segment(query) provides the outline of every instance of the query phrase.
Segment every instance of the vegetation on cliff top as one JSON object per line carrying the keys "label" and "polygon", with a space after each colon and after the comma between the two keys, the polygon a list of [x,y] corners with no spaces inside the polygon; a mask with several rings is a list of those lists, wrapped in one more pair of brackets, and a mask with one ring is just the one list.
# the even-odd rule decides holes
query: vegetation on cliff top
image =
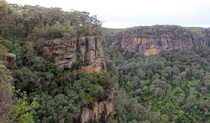
{"label": "vegetation on cliff top", "polygon": [[49,38],[60,38],[62,37],[67,38],[71,38],[77,36],[100,35],[100,29],[102,22],[98,20],[96,16],[91,16],[90,13],[86,12],[82,12],[74,10],[68,11],[64,11],[60,8],[47,8],[39,6],[28,6],[30,5],[21,6],[14,4],[8,5],[4,0],[0,0],[0,17],[1,15],[0,22],[0,33],[2,37],[16,36],[19,38],[35,39],[44,38],[44,39]]}
{"label": "vegetation on cliff top", "polygon": [[[110,49],[111,42],[122,37],[137,36],[151,36],[160,37],[164,36],[177,37],[181,39],[192,37],[203,39],[209,39],[210,36],[209,29],[197,28],[185,28],[177,26],[163,26],[141,27],[115,30],[103,29],[107,40],[106,45],[106,60],[108,72],[106,73],[92,74],[85,72],[72,77],[71,70],[66,70],[59,68],[52,63],[51,59],[47,59],[39,56],[40,51],[40,42],[47,39],[60,38],[68,39],[80,36],[101,35],[101,22],[94,16],[90,16],[89,12],[81,12],[73,10],[68,12],[63,11],[59,8],[46,8],[38,6],[28,6],[8,5],[4,0],[0,0],[0,97],[0,122],[11,121],[17,121],[21,123],[27,123],[31,122],[42,123],[47,123],[54,122],[65,123],[80,122],[81,106],[93,107],[97,101],[110,99],[110,94],[113,90],[117,91],[117,95],[115,95],[113,101],[115,105],[116,117],[106,117],[105,113],[100,121],[90,121],[93,122],[128,123],[134,123],[138,122],[142,123],[189,122],[210,122],[209,116],[210,109],[209,101],[210,89],[209,82],[210,70],[209,66],[210,62],[210,49],[206,48],[198,51],[191,51],[187,52],[175,51],[153,56],[144,56],[133,53],[129,53],[120,49]],[[5,66],[5,61],[7,61],[7,53],[10,52],[16,54],[16,61],[9,71]],[[39,46],[32,50],[32,48],[25,45],[27,40],[34,41]],[[15,88],[13,89],[10,83],[14,84]]]}
{"label": "vegetation on cliff top", "polygon": [[[4,0],[0,0],[0,69],[0,122],[8,122],[17,121],[21,123],[43,122],[79,122],[82,104],[91,107],[99,100],[106,100],[112,88],[116,86],[117,80],[115,74],[105,73],[101,73],[96,75],[87,73],[82,73],[76,76],[71,76],[71,70],[60,69],[51,62],[52,59],[46,59],[39,56],[41,45],[39,41],[56,38],[60,38],[69,39],[75,37],[81,36],[100,35],[101,22],[94,16],[90,16],[89,12],[82,12],[74,10],[67,12],[62,11],[60,8],[46,8],[38,6],[28,6],[8,5]],[[11,62],[7,55],[8,53],[12,53],[16,55],[16,60],[13,65],[9,71],[4,65],[8,65],[7,63]],[[33,41],[40,46],[33,49],[32,47],[26,45],[28,40]],[[12,89],[11,83],[16,87]]]}
{"label": "vegetation on cliff top", "polygon": [[[170,52],[157,55],[148,56],[138,55],[134,53],[129,53],[125,51],[117,49],[109,50],[107,54],[110,54],[110,59],[114,61],[119,71],[119,88],[124,90],[128,95],[128,97],[136,99],[136,105],[140,104],[158,113],[161,118],[163,122],[210,122],[209,115],[210,110],[209,105],[209,76],[210,70],[209,66],[210,62],[210,50],[208,46],[207,48],[201,49],[197,51],[190,51],[186,52],[176,51],[170,51]],[[128,117],[124,118],[124,121],[128,120],[129,115],[125,115]],[[129,109],[125,110],[125,111],[129,112]],[[138,121],[138,117],[135,117],[136,119]],[[123,118],[120,115],[119,118]]]}
{"label": "vegetation on cliff top", "polygon": [[199,41],[204,40],[209,40],[210,36],[210,28],[192,27],[184,27],[173,25],[157,25],[153,26],[142,26],[130,28],[122,29],[111,29],[103,28],[103,33],[105,36],[107,41],[107,45],[111,45],[112,42],[116,40],[120,41],[124,38],[132,38],[136,37],[149,38],[168,38],[184,40],[191,39],[195,39]]}

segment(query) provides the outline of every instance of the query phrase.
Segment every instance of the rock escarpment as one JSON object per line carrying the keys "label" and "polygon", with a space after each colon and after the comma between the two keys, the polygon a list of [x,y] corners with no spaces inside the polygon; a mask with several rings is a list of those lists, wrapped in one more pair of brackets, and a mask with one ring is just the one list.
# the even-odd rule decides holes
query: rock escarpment
{"label": "rock escarpment", "polygon": [[54,60],[55,60],[55,64],[62,68],[69,69],[73,67],[74,65],[78,65],[82,66],[82,70],[85,70],[91,73],[96,72],[102,71],[106,71],[106,67],[104,57],[104,53],[102,43],[102,38],[99,36],[89,36],[85,37],[80,37],[69,40],[59,39],[49,40],[45,41],[42,43],[43,47],[43,55],[48,57],[53,56]]}
{"label": "rock escarpment", "polygon": [[[42,43],[43,49],[43,55],[48,57],[52,57],[55,61],[56,65],[62,68],[69,69],[73,69],[72,73],[75,74],[80,73],[84,70],[93,73],[101,71],[106,71],[106,66],[104,57],[104,53],[102,43],[102,38],[99,36],[88,36],[86,37],[80,37],[69,40],[59,39],[49,40],[45,41]],[[81,110],[80,122],[83,123],[87,123],[91,121],[91,120],[95,121],[99,121],[102,117],[108,118],[110,116],[114,116],[116,112],[115,111],[114,106],[112,101],[110,100],[103,99],[94,103],[94,105],[90,108],[87,104],[83,104]],[[78,66],[83,67],[77,70],[74,69],[77,64]]]}
{"label": "rock escarpment", "polygon": [[106,39],[112,47],[119,47],[124,49],[130,52],[136,52],[140,54],[148,55],[157,54],[173,50],[180,50],[184,51],[195,50],[205,47],[207,47],[210,40],[208,29],[202,28],[190,28],[177,26],[169,25],[158,25],[154,26],[143,26],[125,29],[120,30],[116,31],[111,29],[109,34],[107,32]]}
{"label": "rock escarpment", "polygon": [[183,40],[178,38],[160,37],[136,37],[132,38],[124,38],[120,41],[114,41],[112,44],[113,47],[120,47],[130,52],[137,52],[141,54],[148,55],[149,55],[160,54],[158,53],[174,50],[180,50],[184,51],[195,50],[208,46],[208,40],[199,39],[195,39],[191,38]]}
{"label": "rock escarpment", "polygon": [[108,118],[109,116],[113,117],[116,113],[114,107],[113,102],[109,101],[99,101],[101,102],[96,102],[93,107],[94,108],[83,107],[82,110],[80,121],[82,123],[87,123],[91,120],[99,121],[104,115],[104,118]]}

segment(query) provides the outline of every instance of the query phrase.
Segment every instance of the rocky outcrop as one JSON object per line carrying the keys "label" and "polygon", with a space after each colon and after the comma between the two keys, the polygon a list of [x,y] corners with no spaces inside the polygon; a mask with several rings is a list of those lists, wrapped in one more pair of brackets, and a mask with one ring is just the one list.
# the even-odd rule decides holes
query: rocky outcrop
{"label": "rocky outcrop", "polygon": [[184,27],[173,25],[155,25],[153,26],[142,26],[130,28],[122,29],[118,31],[116,31],[111,29],[110,28],[109,33],[106,34],[107,46],[112,46],[115,48],[122,48],[129,52],[135,52],[139,54],[149,55],[162,53],[163,52],[167,52],[173,50],[189,51],[193,50],[197,50],[204,47],[207,47],[210,40],[209,29],[205,28],[196,28]]}
{"label": "rocky outcrop", "polygon": [[9,69],[12,69],[13,64],[14,64],[16,59],[16,55],[12,53],[7,53],[6,56],[5,66]]}
{"label": "rocky outcrop", "polygon": [[83,37],[75,38],[70,40],[58,39],[44,41],[42,44],[43,46],[43,54],[44,56],[53,57],[55,61],[55,64],[62,68],[69,69],[73,67],[75,65],[81,65],[83,70],[85,70],[91,73],[96,72],[102,71],[106,71],[106,67],[104,57],[104,53],[102,45],[102,38],[99,36],[86,36],[88,37]]}
{"label": "rocky outcrop", "polygon": [[109,101],[102,101],[100,102],[96,102],[94,106],[91,109],[86,106],[82,108],[81,118],[80,119],[81,123],[87,123],[91,120],[98,121],[102,118],[103,115],[106,119],[110,116],[113,117],[116,113],[114,107],[113,102]]}
{"label": "rocky outcrop", "polygon": [[192,38],[185,38],[184,40],[180,38],[162,37],[142,37],[138,36],[140,37],[126,38],[121,39],[123,40],[114,41],[112,44],[113,47],[120,47],[130,52],[137,52],[141,54],[147,55],[160,54],[158,53],[174,50],[180,50],[184,51],[195,50],[208,46],[208,40]]}
{"label": "rocky outcrop", "polygon": [[149,48],[145,50],[144,54],[147,56],[152,55],[158,54],[160,52],[159,49],[155,48],[154,45],[155,44],[151,44]]}

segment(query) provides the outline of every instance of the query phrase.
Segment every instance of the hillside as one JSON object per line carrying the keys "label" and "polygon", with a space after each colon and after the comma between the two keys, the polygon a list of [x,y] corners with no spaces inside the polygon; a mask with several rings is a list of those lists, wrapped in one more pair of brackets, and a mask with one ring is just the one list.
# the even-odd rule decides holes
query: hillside
{"label": "hillside", "polygon": [[[147,108],[158,113],[162,122],[201,122],[205,123],[210,121],[209,116],[209,85],[209,66],[210,62],[209,53],[210,48],[208,47],[209,39],[209,28],[189,28],[177,26],[149,26],[147,27],[138,27],[121,30],[113,30],[111,29],[105,33],[106,41],[105,51],[108,56],[115,64],[118,70],[119,81],[118,83],[119,89],[125,90],[129,97],[136,99],[137,102]],[[127,117],[121,117],[124,121],[128,121],[132,119],[133,122],[138,121],[138,116],[133,118]],[[128,110],[119,113],[124,114]],[[144,121],[149,123],[154,121]]]}
{"label": "hillside", "polygon": [[139,121],[161,121],[160,117],[157,113],[152,111],[137,103],[135,99],[131,100],[123,90],[118,91],[118,81],[117,70],[113,62],[109,60],[104,53],[103,48],[105,41],[101,32],[101,22],[94,16],[90,16],[89,12],[82,12],[74,10],[67,12],[59,8],[47,8],[39,6],[20,6],[14,4],[10,5],[2,0],[0,2],[0,52],[1,76],[0,87],[0,122],[41,123],[50,123],[52,122],[67,123],[107,122],[121,122],[119,118],[123,115],[117,113],[124,107],[135,104],[139,108],[147,113],[137,111],[135,107],[130,108],[131,117],[136,116],[138,112],[145,115],[157,116],[157,118],[147,117],[139,117]]}
{"label": "hillside", "polygon": [[110,116],[111,120],[116,113],[113,104],[113,95],[115,95],[117,79],[116,75],[111,73],[106,67],[103,48],[103,39],[100,33],[101,23],[96,16],[92,16],[87,12],[82,12],[74,10],[67,12],[63,11],[59,8],[48,8],[37,6],[28,6],[10,5],[1,0],[0,3],[0,62],[1,66],[0,97],[0,122],[11,122],[30,123],[34,122],[38,123],[55,122],[81,122],[83,123],[92,121],[107,120]]}
{"label": "hillside", "polygon": [[210,122],[210,90],[209,82],[210,70],[210,50],[209,46],[210,36],[210,28],[185,27],[168,25],[145,26],[123,29],[110,29],[101,27],[102,22],[95,16],[87,12],[74,10],[68,11],[64,11],[60,8],[49,8],[38,6],[8,4],[4,0],[0,0],[0,110],[0,122],[5,123],[99,123],[145,123],[204,122],[202,123]]}
{"label": "hillside", "polygon": [[210,40],[209,33],[210,29],[206,28],[189,28],[178,26],[164,25],[166,26],[157,25],[155,26],[149,26],[139,27],[129,28],[122,30],[111,30],[111,28],[108,32],[107,29],[104,29],[104,34],[106,35],[106,39],[108,43],[108,45],[113,47],[120,48],[124,49],[129,52],[136,52],[140,54],[148,55],[157,54],[164,52],[167,52],[173,50],[180,50],[184,51],[195,50],[200,49],[204,47],[207,47]]}

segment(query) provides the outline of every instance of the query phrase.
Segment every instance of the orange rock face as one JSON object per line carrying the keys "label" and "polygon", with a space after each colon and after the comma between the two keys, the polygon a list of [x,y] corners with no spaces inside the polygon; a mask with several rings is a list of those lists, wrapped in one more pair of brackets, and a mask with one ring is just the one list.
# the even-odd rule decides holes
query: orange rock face
{"label": "orange rock face", "polygon": [[85,71],[87,71],[91,73],[96,73],[100,71],[106,71],[106,67],[104,57],[104,53],[102,43],[102,38],[99,36],[88,36],[86,37],[81,37],[69,40],[57,39],[45,41],[43,43],[43,54],[48,57],[51,56],[53,56],[55,61],[55,64],[60,67],[62,68],[69,69],[76,63],[80,63]]}
{"label": "orange rock face", "polygon": [[94,120],[99,121],[101,118],[103,113],[104,113],[106,118],[109,118],[107,117],[112,116],[116,114],[116,112],[114,108],[113,102],[107,101],[103,101],[99,102],[95,103],[95,104],[92,109],[88,108],[89,107],[84,107],[82,108],[81,119],[80,118],[81,123],[87,123],[91,120]]}
{"label": "orange rock face", "polygon": [[162,52],[165,52],[173,50],[179,50],[186,51],[199,49],[208,46],[208,40],[201,39],[187,38],[184,39],[176,37],[135,37],[131,38],[127,37],[129,38],[124,38],[121,40],[115,40],[112,44],[113,47],[120,47],[124,49],[129,52],[137,52],[141,54],[148,55],[146,56],[151,55],[158,54]]}
{"label": "orange rock face", "polygon": [[91,73],[97,73],[101,71],[105,71],[103,67],[103,65],[101,65],[101,63],[100,59],[96,59],[91,65],[84,66],[83,69],[88,72]]}
{"label": "orange rock face", "polygon": [[138,45],[140,45],[142,42],[142,38],[134,38],[135,43]]}
{"label": "orange rock face", "polygon": [[133,39],[124,39],[126,40],[122,40],[121,45],[121,47],[129,51],[134,51],[135,49],[135,43]]}
{"label": "orange rock face", "polygon": [[145,50],[144,56],[145,54],[146,56],[159,54],[159,50],[154,47],[154,44],[150,45],[150,48]]}

